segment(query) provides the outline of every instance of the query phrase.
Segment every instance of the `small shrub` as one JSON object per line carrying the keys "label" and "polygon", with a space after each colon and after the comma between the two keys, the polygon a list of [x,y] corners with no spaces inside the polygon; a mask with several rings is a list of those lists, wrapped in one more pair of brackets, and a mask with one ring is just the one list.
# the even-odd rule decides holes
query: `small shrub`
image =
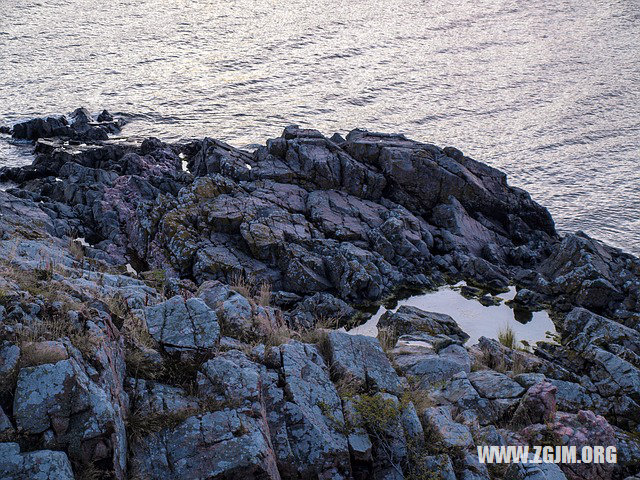
{"label": "small shrub", "polygon": [[248,299],[252,299],[252,284],[248,281],[244,275],[238,274],[233,274],[230,279],[229,284],[231,288],[238,293]]}
{"label": "small shrub", "polygon": [[76,239],[70,239],[68,245],[68,249],[71,254],[76,261],[81,262],[84,258],[84,248],[80,241]]}
{"label": "small shrub", "polygon": [[257,304],[263,306],[269,306],[271,298],[272,291],[271,290],[271,284],[267,282],[263,282],[259,287],[256,299]]}
{"label": "small shrub", "polygon": [[516,349],[518,345],[517,338],[515,332],[511,326],[506,325],[498,331],[498,341],[503,345],[511,349]]}
{"label": "small shrub", "polygon": [[432,407],[436,404],[431,398],[427,390],[420,388],[419,383],[414,379],[409,379],[409,387],[405,391],[401,399],[401,404],[406,405],[410,402],[412,403],[419,414],[427,408]]}
{"label": "small shrub", "polygon": [[159,292],[163,292],[166,279],[166,275],[163,269],[157,269],[155,270],[146,271],[140,273],[139,276],[145,284]]}
{"label": "small shrub", "polygon": [[288,327],[284,326],[278,327],[272,327],[268,330],[264,340],[265,347],[276,347],[288,342],[292,336],[292,332]]}
{"label": "small shrub", "polygon": [[385,435],[385,431],[397,420],[401,413],[399,406],[390,398],[386,398],[381,395],[362,395],[353,398],[354,409],[361,419],[362,425],[368,432],[379,435]]}

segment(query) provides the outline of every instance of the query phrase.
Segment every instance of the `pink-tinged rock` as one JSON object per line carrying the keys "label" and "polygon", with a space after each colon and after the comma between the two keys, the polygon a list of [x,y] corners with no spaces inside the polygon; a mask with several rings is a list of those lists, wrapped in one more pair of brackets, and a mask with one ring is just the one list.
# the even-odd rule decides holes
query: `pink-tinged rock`
{"label": "pink-tinged rock", "polygon": [[[618,446],[614,430],[605,418],[590,411],[581,410],[576,415],[563,412],[556,412],[555,421],[546,425],[538,424],[532,425],[522,430],[520,434],[532,445],[550,444],[557,445],[568,445],[577,447],[577,456],[579,460],[582,447],[587,446],[602,446],[606,448],[610,446]],[[605,463],[589,463],[573,464],[565,463],[560,466],[569,480],[612,480],[615,464]]]}
{"label": "pink-tinged rock", "polygon": [[513,417],[512,424],[524,426],[532,424],[553,422],[557,410],[556,403],[556,397],[557,387],[547,381],[542,381],[530,387],[521,401]]}

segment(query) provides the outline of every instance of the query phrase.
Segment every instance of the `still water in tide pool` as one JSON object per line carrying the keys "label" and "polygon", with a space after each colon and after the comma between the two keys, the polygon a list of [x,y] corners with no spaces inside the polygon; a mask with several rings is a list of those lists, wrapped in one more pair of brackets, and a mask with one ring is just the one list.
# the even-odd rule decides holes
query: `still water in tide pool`
{"label": "still water in tide pool", "polygon": [[507,305],[503,302],[514,298],[516,292],[515,287],[510,287],[509,292],[498,295],[503,301],[499,305],[485,306],[473,298],[467,298],[461,294],[457,286],[444,286],[435,291],[413,296],[398,301],[393,308],[387,309],[382,305],[378,310],[367,322],[350,330],[349,333],[371,336],[377,336],[378,331],[377,324],[381,316],[388,310],[395,312],[402,306],[413,306],[429,312],[445,313],[453,318],[462,330],[470,336],[467,345],[475,345],[481,336],[497,339],[500,331],[510,327],[515,334],[517,341],[524,341],[532,346],[539,341],[552,341],[549,334],[553,335],[556,331],[554,325],[546,311],[520,313]]}
{"label": "still water in tide pool", "polygon": [[[154,135],[168,140],[209,135],[242,147],[279,135],[285,125],[295,123],[316,128],[328,135],[357,127],[394,132],[443,146],[451,145],[508,173],[511,184],[527,189],[537,201],[550,209],[561,231],[581,230],[633,252],[640,253],[640,0],[514,0],[510,1],[392,0],[290,0],[284,3],[271,0],[3,0],[0,18],[0,125],[39,115],[64,113],[82,105],[96,112],[104,108],[124,114],[130,121],[124,135]],[[30,163],[27,147],[8,143],[0,139],[0,164]]]}

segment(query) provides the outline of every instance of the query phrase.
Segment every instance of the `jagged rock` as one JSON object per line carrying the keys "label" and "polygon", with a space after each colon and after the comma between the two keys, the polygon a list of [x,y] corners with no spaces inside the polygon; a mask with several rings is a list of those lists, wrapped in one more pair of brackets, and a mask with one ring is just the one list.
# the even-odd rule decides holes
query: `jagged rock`
{"label": "jagged rock", "polygon": [[512,378],[523,387],[527,389],[531,387],[536,384],[546,380],[546,376],[544,374],[536,373],[522,373],[517,375]]}
{"label": "jagged rock", "polygon": [[325,362],[315,346],[294,341],[278,347],[281,373],[284,384],[283,388],[278,386],[279,382],[277,376],[265,384],[265,399],[267,407],[269,427],[280,470],[285,477],[324,476],[331,478],[346,478],[349,474],[349,450],[347,438],[341,431],[341,427],[344,423],[341,400],[330,378]]}
{"label": "jagged rock", "polygon": [[574,308],[570,313],[566,315],[563,326],[564,337],[570,341],[567,346],[580,352],[584,351],[588,348],[589,344],[600,345],[616,344],[640,356],[640,332],[599,315],[597,315],[583,308]]}
{"label": "jagged rock", "polygon": [[249,478],[280,479],[266,429],[262,419],[249,416],[234,410],[228,409],[190,417],[172,429],[167,428],[147,436],[132,447],[134,453],[133,474],[146,478],[185,479],[218,478]]}
{"label": "jagged rock", "polygon": [[394,329],[397,335],[420,333],[423,332],[435,336],[442,334],[450,337],[454,340],[463,343],[470,337],[466,333],[462,331],[453,318],[448,315],[439,313],[426,312],[416,307],[406,306],[402,305],[396,312],[388,311],[383,314],[378,323],[379,328],[389,327]]}
{"label": "jagged rock", "polygon": [[248,299],[228,286],[216,281],[209,281],[202,284],[198,291],[199,297],[212,309],[216,312],[222,331],[226,334],[240,340],[247,341],[253,341],[265,337],[278,328],[283,326],[281,312],[267,306],[258,305],[252,300]]}
{"label": "jagged rock", "polygon": [[505,475],[505,480],[567,480],[567,478],[558,465],[551,463],[541,463],[539,464],[533,463],[534,455],[530,453],[529,463],[513,463],[508,466]]}
{"label": "jagged rock", "polygon": [[353,335],[332,330],[327,336],[331,366],[342,380],[351,384],[357,389],[368,391],[380,391],[399,395],[402,389],[398,376],[381,347],[377,339],[361,335]]}
{"label": "jagged rock", "polygon": [[[555,444],[566,445],[575,445],[579,452],[583,446],[601,446],[608,447],[617,445],[614,431],[604,417],[597,415],[590,411],[580,411],[576,414],[558,412],[554,422],[545,425],[537,424],[527,427],[520,432],[532,445],[540,445],[550,440]],[[608,463],[585,463],[577,464],[565,463],[560,466],[570,480],[586,480],[596,478],[605,480],[613,477],[614,464]]]}
{"label": "jagged rock", "polygon": [[476,452],[470,453],[466,452],[463,457],[460,468],[463,468],[462,473],[460,476],[460,480],[489,480],[490,478],[489,472],[484,464],[480,463]]}
{"label": "jagged rock", "polygon": [[62,117],[53,117],[33,119],[28,121],[16,124],[13,127],[13,137],[21,139],[35,140],[41,137],[49,137],[67,135],[69,134],[71,130],[65,117],[61,116]]}
{"label": "jagged rock", "polygon": [[[137,382],[136,391],[142,393],[134,398],[142,415],[161,414],[167,419],[166,426],[136,441],[132,447],[136,460],[134,471],[138,476],[158,478],[189,478],[193,479],[214,477],[229,478],[239,477],[280,479],[270,439],[261,387],[265,368],[254,363],[239,351],[228,351],[204,363],[197,377],[198,397],[190,397],[181,389],[164,385]],[[179,420],[175,427],[170,423],[173,418]]]}
{"label": "jagged rock", "polygon": [[168,352],[180,352],[192,350],[205,351],[211,351],[215,349],[219,339],[220,331],[215,312],[209,308],[205,302],[197,298],[191,298],[185,301],[182,297],[176,296],[160,304],[145,308],[145,317],[149,332]]}
{"label": "jagged rock", "polygon": [[469,428],[462,424],[455,422],[452,418],[451,409],[446,407],[429,407],[422,414],[424,425],[434,433],[436,441],[440,443],[446,448],[466,448],[473,445],[473,439]]}
{"label": "jagged rock", "polygon": [[237,408],[246,404],[257,416],[263,409],[262,404],[261,383],[265,373],[265,368],[251,361],[243,352],[233,350],[221,354],[203,364],[197,378],[198,388],[198,394],[227,405],[233,405]]}
{"label": "jagged rock", "polygon": [[[423,388],[450,378],[457,373],[462,372],[470,373],[471,363],[467,350],[459,345],[453,344],[440,348],[437,353],[433,343],[429,342],[423,335],[415,337],[407,336],[400,337],[399,342],[392,352],[397,366],[404,375],[412,376],[419,380]],[[403,345],[403,341],[410,341],[409,345]]]}
{"label": "jagged rock", "polygon": [[533,372],[542,370],[544,360],[528,352],[512,349],[503,345],[495,339],[490,339],[483,336],[479,340],[478,346],[483,355],[482,361],[492,368],[503,368],[507,370],[512,370],[516,365],[522,370],[529,372]]}
{"label": "jagged rock", "polygon": [[51,431],[57,445],[66,445],[70,458],[85,464],[110,458],[117,478],[123,478],[126,461],[126,442],[122,408],[117,399],[113,398],[113,392],[106,390],[94,382],[74,357],[54,363],[24,368],[20,371],[14,398],[13,412],[18,430],[29,434],[40,434],[46,431]]}
{"label": "jagged rock", "polygon": [[118,133],[124,123],[121,119],[115,120],[105,109],[95,121],[90,113],[85,108],[78,108],[69,115],[70,122],[65,116],[41,118],[37,118],[14,125],[12,132],[13,138],[36,140],[40,138],[63,137],[69,137],[78,140],[89,141],[94,140],[106,140],[109,133]]}
{"label": "jagged rock", "polygon": [[134,414],[140,417],[146,417],[155,414],[177,414],[198,409],[199,405],[197,399],[189,395],[181,388],[142,379],[137,379],[129,378],[127,382],[130,397],[132,405],[131,409]]}
{"label": "jagged rock", "polygon": [[500,399],[520,397],[525,391],[520,385],[505,375],[491,370],[482,370],[484,371],[471,372],[468,376],[470,382],[478,392],[482,396],[489,399]]}
{"label": "jagged rock", "polygon": [[73,480],[74,477],[69,460],[64,452],[47,450],[42,450],[20,453],[20,446],[16,443],[0,443],[0,477],[7,480],[20,480],[24,479],[41,480]]}
{"label": "jagged rock", "polygon": [[628,263],[633,262],[632,257],[590,238],[581,231],[574,235],[567,235],[560,244],[556,246],[551,254],[540,266],[539,271],[550,282],[546,284],[537,283],[536,288],[550,294],[562,295],[575,305],[586,307],[601,312],[614,311],[616,307],[625,296],[623,292],[623,283],[632,276],[626,268]]}
{"label": "jagged rock", "polygon": [[617,446],[616,452],[617,454],[616,460],[617,464],[622,470],[620,473],[616,472],[616,476],[622,474],[622,476],[631,474],[636,471],[640,462],[640,441],[635,434],[626,432],[613,426],[615,434]]}
{"label": "jagged rock", "polygon": [[520,402],[511,422],[514,425],[527,425],[533,423],[547,423],[553,421],[556,413],[556,399],[555,395],[558,388],[548,381],[543,381],[530,387]]}
{"label": "jagged rock", "polygon": [[308,297],[297,303],[294,309],[287,314],[288,322],[293,328],[306,329],[314,328],[319,320],[325,323],[329,321],[333,322],[336,326],[352,318],[357,314],[356,310],[345,302],[328,293],[322,292]]}

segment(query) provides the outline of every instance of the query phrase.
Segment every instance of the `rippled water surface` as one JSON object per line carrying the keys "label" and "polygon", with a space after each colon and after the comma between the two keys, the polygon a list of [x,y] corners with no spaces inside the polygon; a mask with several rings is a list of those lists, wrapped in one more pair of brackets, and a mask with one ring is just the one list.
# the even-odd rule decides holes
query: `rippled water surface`
{"label": "rippled water surface", "polygon": [[[290,122],[315,127],[328,134],[358,127],[397,132],[431,143],[457,146],[470,155],[508,172],[511,183],[529,190],[535,199],[550,209],[562,231],[581,229],[606,241],[640,254],[640,0],[520,1],[316,0],[312,1],[220,0],[2,0],[0,19],[0,123],[9,123],[31,116],[66,112],[82,104],[95,111],[105,108],[127,114],[132,121],[123,133],[153,135],[168,139],[209,135],[242,147],[277,135]],[[24,163],[24,145],[0,144],[0,163]]]}

